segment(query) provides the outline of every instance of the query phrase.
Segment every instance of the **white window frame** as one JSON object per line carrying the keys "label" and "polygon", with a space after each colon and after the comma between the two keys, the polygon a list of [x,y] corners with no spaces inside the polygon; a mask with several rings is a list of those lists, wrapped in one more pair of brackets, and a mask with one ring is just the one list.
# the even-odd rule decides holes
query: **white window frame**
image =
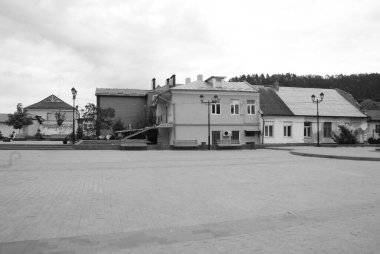
{"label": "white window frame", "polygon": [[266,124],[264,127],[264,137],[273,137],[274,131],[273,124]]}
{"label": "white window frame", "polygon": [[[231,140],[239,140],[240,142],[240,131],[234,130],[231,132]],[[237,133],[238,139],[233,139],[233,137],[234,135],[232,134]]]}
{"label": "white window frame", "polygon": [[285,137],[292,137],[292,123],[288,122],[286,124],[285,122],[283,128],[284,132],[283,134],[284,136]]}
{"label": "white window frame", "polygon": [[232,100],[230,106],[230,114],[233,115],[240,115],[240,102],[237,100]]}
{"label": "white window frame", "polygon": [[211,114],[214,115],[220,115],[221,113],[221,103],[219,102],[215,103],[212,103],[211,106]]}
{"label": "white window frame", "polygon": [[250,115],[255,115],[256,113],[256,108],[255,103],[247,103],[247,114]]}
{"label": "white window frame", "polygon": [[[310,122],[306,122],[308,121],[304,122],[304,137],[306,138],[310,138],[312,134],[312,123]],[[310,124],[309,126],[305,126],[305,123],[309,123]]]}

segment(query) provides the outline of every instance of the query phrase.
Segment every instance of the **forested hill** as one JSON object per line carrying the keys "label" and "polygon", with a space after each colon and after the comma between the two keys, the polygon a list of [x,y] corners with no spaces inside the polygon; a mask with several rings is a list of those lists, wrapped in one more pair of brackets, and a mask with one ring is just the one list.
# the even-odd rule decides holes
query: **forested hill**
{"label": "forested hill", "polygon": [[329,76],[309,75],[299,75],[288,73],[284,74],[267,75],[262,74],[242,75],[238,77],[231,78],[230,81],[246,81],[251,84],[256,85],[270,85],[277,81],[278,81],[280,86],[291,87],[300,87],[323,88],[338,88],[352,94],[355,99],[360,102],[366,99],[371,99],[376,101],[380,101],[380,73],[364,74],[340,75]]}

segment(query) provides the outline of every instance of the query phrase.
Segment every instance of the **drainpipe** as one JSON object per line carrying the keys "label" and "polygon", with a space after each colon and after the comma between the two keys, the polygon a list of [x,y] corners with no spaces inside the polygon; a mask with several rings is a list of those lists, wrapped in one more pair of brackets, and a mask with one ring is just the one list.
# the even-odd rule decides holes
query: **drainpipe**
{"label": "drainpipe", "polygon": [[260,115],[263,123],[262,126],[262,130],[261,134],[262,144],[264,144],[264,139],[265,125],[264,115],[262,111],[260,109]]}
{"label": "drainpipe", "polygon": [[264,144],[264,139],[265,125],[265,121],[263,117],[262,118],[263,122],[262,131],[262,144]]}

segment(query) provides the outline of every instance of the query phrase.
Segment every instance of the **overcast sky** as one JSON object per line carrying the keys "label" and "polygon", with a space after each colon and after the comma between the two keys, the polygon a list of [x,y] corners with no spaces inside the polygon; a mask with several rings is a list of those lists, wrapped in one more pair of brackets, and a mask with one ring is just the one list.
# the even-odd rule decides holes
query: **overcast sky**
{"label": "overcast sky", "polygon": [[259,73],[334,74],[346,74],[379,72],[380,62],[380,0],[275,0],[271,1],[239,0],[228,1],[186,0],[111,0],[0,0],[0,113],[14,112],[19,101],[25,106],[39,101],[53,93],[70,104],[72,103],[70,89],[74,86],[78,91],[78,101],[81,108],[88,102],[95,102],[95,87],[150,89],[152,77],[156,77],[159,84],[164,84],[165,79],[176,73],[178,83],[183,83],[186,76],[196,80],[196,74],[203,74],[205,78],[212,75],[222,75],[228,78],[242,74]]}

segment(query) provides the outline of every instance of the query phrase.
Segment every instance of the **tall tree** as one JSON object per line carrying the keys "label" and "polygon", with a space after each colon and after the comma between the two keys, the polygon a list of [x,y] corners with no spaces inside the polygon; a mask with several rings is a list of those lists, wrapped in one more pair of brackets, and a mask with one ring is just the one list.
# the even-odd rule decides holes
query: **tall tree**
{"label": "tall tree", "polygon": [[66,114],[61,112],[62,111],[59,111],[55,113],[55,117],[58,127],[62,126],[62,125],[66,118]]}
{"label": "tall tree", "polygon": [[17,111],[12,114],[8,114],[8,119],[5,123],[9,126],[13,126],[14,129],[18,129],[20,134],[20,129],[24,127],[22,126],[27,126],[33,124],[33,122],[32,117],[27,114],[27,110],[24,108],[23,107],[21,103],[18,103],[17,106]]}
{"label": "tall tree", "polygon": [[99,107],[99,108],[93,103],[88,103],[85,107],[83,116],[84,120],[84,122],[88,123],[92,123],[92,127],[90,127],[90,131],[96,131],[96,134],[99,135],[100,129],[105,129],[109,130],[112,127],[113,123],[113,119],[115,115],[115,110],[112,108],[107,108],[103,109]]}
{"label": "tall tree", "polygon": [[268,85],[277,80],[281,86],[288,87],[302,87],[325,88],[338,88],[352,94],[355,99],[360,102],[366,99],[371,99],[375,101],[380,101],[380,74],[378,73],[345,75],[341,74],[337,75],[328,75],[324,76],[316,75],[298,75],[291,73],[284,74],[275,74],[271,75],[265,74],[261,74],[243,75],[231,78],[231,81],[246,81],[253,85]]}

